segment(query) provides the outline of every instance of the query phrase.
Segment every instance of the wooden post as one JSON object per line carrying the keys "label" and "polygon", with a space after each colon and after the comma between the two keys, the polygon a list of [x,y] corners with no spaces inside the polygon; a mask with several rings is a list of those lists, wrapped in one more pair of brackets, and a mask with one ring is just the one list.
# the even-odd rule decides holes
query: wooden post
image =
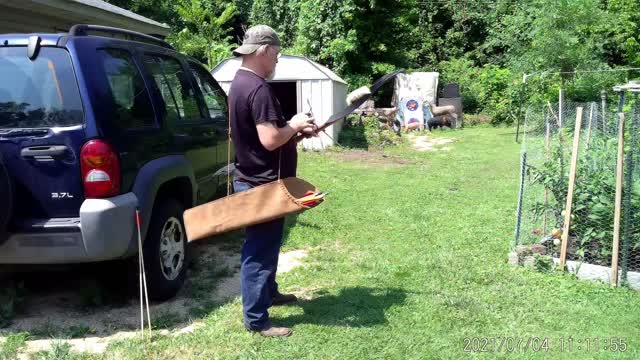
{"label": "wooden post", "polygon": [[594,107],[594,103],[591,103],[590,110],[588,128],[587,133],[586,146],[588,149],[590,142],[591,133],[593,117]]}
{"label": "wooden post", "polygon": [[624,114],[619,112],[619,124],[618,147],[617,157],[616,178],[616,184],[615,205],[614,218],[613,241],[611,267],[611,277],[610,281],[612,286],[617,286],[618,280],[618,264],[619,252],[620,230],[621,214],[622,192],[623,180],[624,139]]}
{"label": "wooden post", "polygon": [[575,181],[578,157],[582,116],[583,108],[578,106],[577,110],[575,127],[574,132],[574,138],[572,152],[572,159],[570,171],[568,190],[566,200],[564,226],[562,236],[561,252],[560,259],[560,267],[565,270],[567,249],[568,245],[573,196]]}
{"label": "wooden post", "polygon": [[561,126],[561,125],[560,121],[558,117],[553,110],[551,105],[549,101],[547,101],[547,104],[550,112],[553,116],[554,117],[559,129]]}
{"label": "wooden post", "polygon": [[602,129],[603,133],[606,133],[606,110],[607,98],[607,94],[605,90],[601,90],[601,99],[602,119]]}
{"label": "wooden post", "polygon": [[564,103],[565,93],[564,89],[561,88],[559,91],[559,106],[558,110],[559,122],[559,126],[561,129],[563,125],[564,113],[563,115],[564,107]]}
{"label": "wooden post", "polygon": [[[547,212],[546,207],[548,203],[548,190],[545,186],[544,193],[544,211],[543,220],[542,233],[544,237],[546,235],[547,219]],[[546,137],[545,141],[546,153],[546,159],[548,162],[550,155],[550,126],[548,117],[547,116],[546,123]]]}
{"label": "wooden post", "polygon": [[524,192],[524,185],[526,173],[527,155],[526,151],[523,151],[521,157],[521,167],[520,182],[518,203],[516,213],[517,218],[516,219],[515,244],[516,246],[521,245],[520,240],[521,223],[522,215],[523,202]]}
{"label": "wooden post", "polygon": [[625,153],[625,175],[622,204],[622,232],[621,243],[622,241],[621,258],[622,262],[621,267],[622,272],[621,277],[622,282],[626,283],[628,279],[628,275],[630,255],[630,248],[632,241],[632,228],[633,224],[632,205],[632,195],[633,191],[635,162],[634,159],[634,150],[638,148],[638,114],[640,110],[639,96],[636,92],[635,97],[635,107],[631,121],[628,122],[630,126],[629,132],[630,138],[630,143],[627,143],[627,147],[632,150]]}
{"label": "wooden post", "polygon": [[523,119],[522,113],[524,98],[525,89],[526,83],[526,74],[524,74],[523,77],[523,81],[521,90],[520,95],[519,108],[518,115],[518,119],[516,133],[516,143],[518,142],[519,136],[519,132],[521,121],[522,117]]}

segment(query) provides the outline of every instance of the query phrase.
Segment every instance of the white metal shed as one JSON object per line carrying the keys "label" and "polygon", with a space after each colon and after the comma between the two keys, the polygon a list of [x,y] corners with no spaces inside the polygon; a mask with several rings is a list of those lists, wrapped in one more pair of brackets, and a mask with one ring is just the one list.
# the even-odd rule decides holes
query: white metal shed
{"label": "white metal shed", "polygon": [[[286,55],[282,55],[278,61],[274,77],[270,82],[275,91],[283,109],[284,116],[290,118],[297,113],[312,110],[317,124],[321,125],[333,114],[345,109],[348,86],[346,82],[329,69],[305,57]],[[211,73],[227,94],[231,83],[241,63],[241,58],[231,58],[223,61],[214,68]],[[328,134],[321,133],[318,138],[305,139],[302,143],[305,149],[322,149],[334,144],[341,129],[343,120],[325,129]]]}

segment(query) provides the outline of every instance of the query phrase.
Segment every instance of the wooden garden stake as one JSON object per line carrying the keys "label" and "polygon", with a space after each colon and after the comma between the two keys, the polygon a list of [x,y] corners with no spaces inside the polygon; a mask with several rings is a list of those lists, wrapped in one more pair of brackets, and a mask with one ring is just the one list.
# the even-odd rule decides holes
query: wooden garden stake
{"label": "wooden garden stake", "polygon": [[[548,203],[548,190],[545,186],[544,195],[544,209],[543,222],[542,231],[543,237],[546,233],[547,219],[547,214],[546,207]],[[546,137],[545,141],[546,153],[546,159],[548,162],[550,155],[550,125],[547,118],[546,125]]]}
{"label": "wooden garden stake", "polygon": [[590,110],[588,128],[587,133],[586,146],[588,149],[590,142],[591,133],[593,117],[594,108],[593,103],[591,103]]}
{"label": "wooden garden stake", "polygon": [[583,107],[578,107],[577,110],[572,153],[572,159],[570,171],[568,190],[566,200],[564,226],[562,236],[561,252],[560,259],[560,268],[565,269],[566,258],[570,224],[572,208],[572,204],[575,181],[578,156]]}
{"label": "wooden garden stake", "polygon": [[606,133],[606,110],[607,98],[607,94],[605,90],[601,90],[601,98],[602,118],[602,129],[603,133]]}
{"label": "wooden garden stake", "polygon": [[551,113],[555,119],[557,123],[559,129],[560,127],[561,129],[561,122],[560,120],[553,110],[550,102],[548,100],[547,104],[549,109]]}
{"label": "wooden garden stake", "polygon": [[561,88],[560,90],[559,88],[559,98],[558,105],[559,103],[558,111],[559,123],[559,127],[562,128],[564,115],[564,106],[565,94],[565,90]]}
{"label": "wooden garden stake", "polygon": [[618,280],[618,266],[619,250],[620,232],[621,210],[623,178],[624,141],[624,113],[618,113],[619,119],[619,130],[617,155],[616,178],[616,186],[615,205],[614,218],[613,239],[611,268],[611,286],[617,286]]}

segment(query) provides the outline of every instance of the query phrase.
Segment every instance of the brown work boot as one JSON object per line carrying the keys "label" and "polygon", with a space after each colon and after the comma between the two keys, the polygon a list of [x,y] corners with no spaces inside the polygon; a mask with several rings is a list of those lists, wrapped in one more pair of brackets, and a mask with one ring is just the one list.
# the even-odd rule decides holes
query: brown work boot
{"label": "brown work boot", "polygon": [[274,296],[272,298],[272,306],[282,305],[295,302],[298,300],[296,296],[292,294],[283,294],[279,292],[276,292]]}
{"label": "brown work boot", "polygon": [[265,337],[287,337],[293,334],[291,328],[281,327],[277,327],[270,324],[267,327],[261,330],[247,328],[248,331],[252,332],[256,332]]}

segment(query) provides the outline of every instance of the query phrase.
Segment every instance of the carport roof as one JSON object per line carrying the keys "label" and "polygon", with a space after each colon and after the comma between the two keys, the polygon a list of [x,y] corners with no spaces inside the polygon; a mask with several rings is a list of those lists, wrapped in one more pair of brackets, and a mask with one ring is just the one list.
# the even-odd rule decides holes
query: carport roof
{"label": "carport roof", "polygon": [[75,24],[81,23],[119,27],[152,35],[167,36],[170,30],[169,26],[150,19],[100,0],[5,0],[0,3],[0,33],[21,32],[65,32]]}

